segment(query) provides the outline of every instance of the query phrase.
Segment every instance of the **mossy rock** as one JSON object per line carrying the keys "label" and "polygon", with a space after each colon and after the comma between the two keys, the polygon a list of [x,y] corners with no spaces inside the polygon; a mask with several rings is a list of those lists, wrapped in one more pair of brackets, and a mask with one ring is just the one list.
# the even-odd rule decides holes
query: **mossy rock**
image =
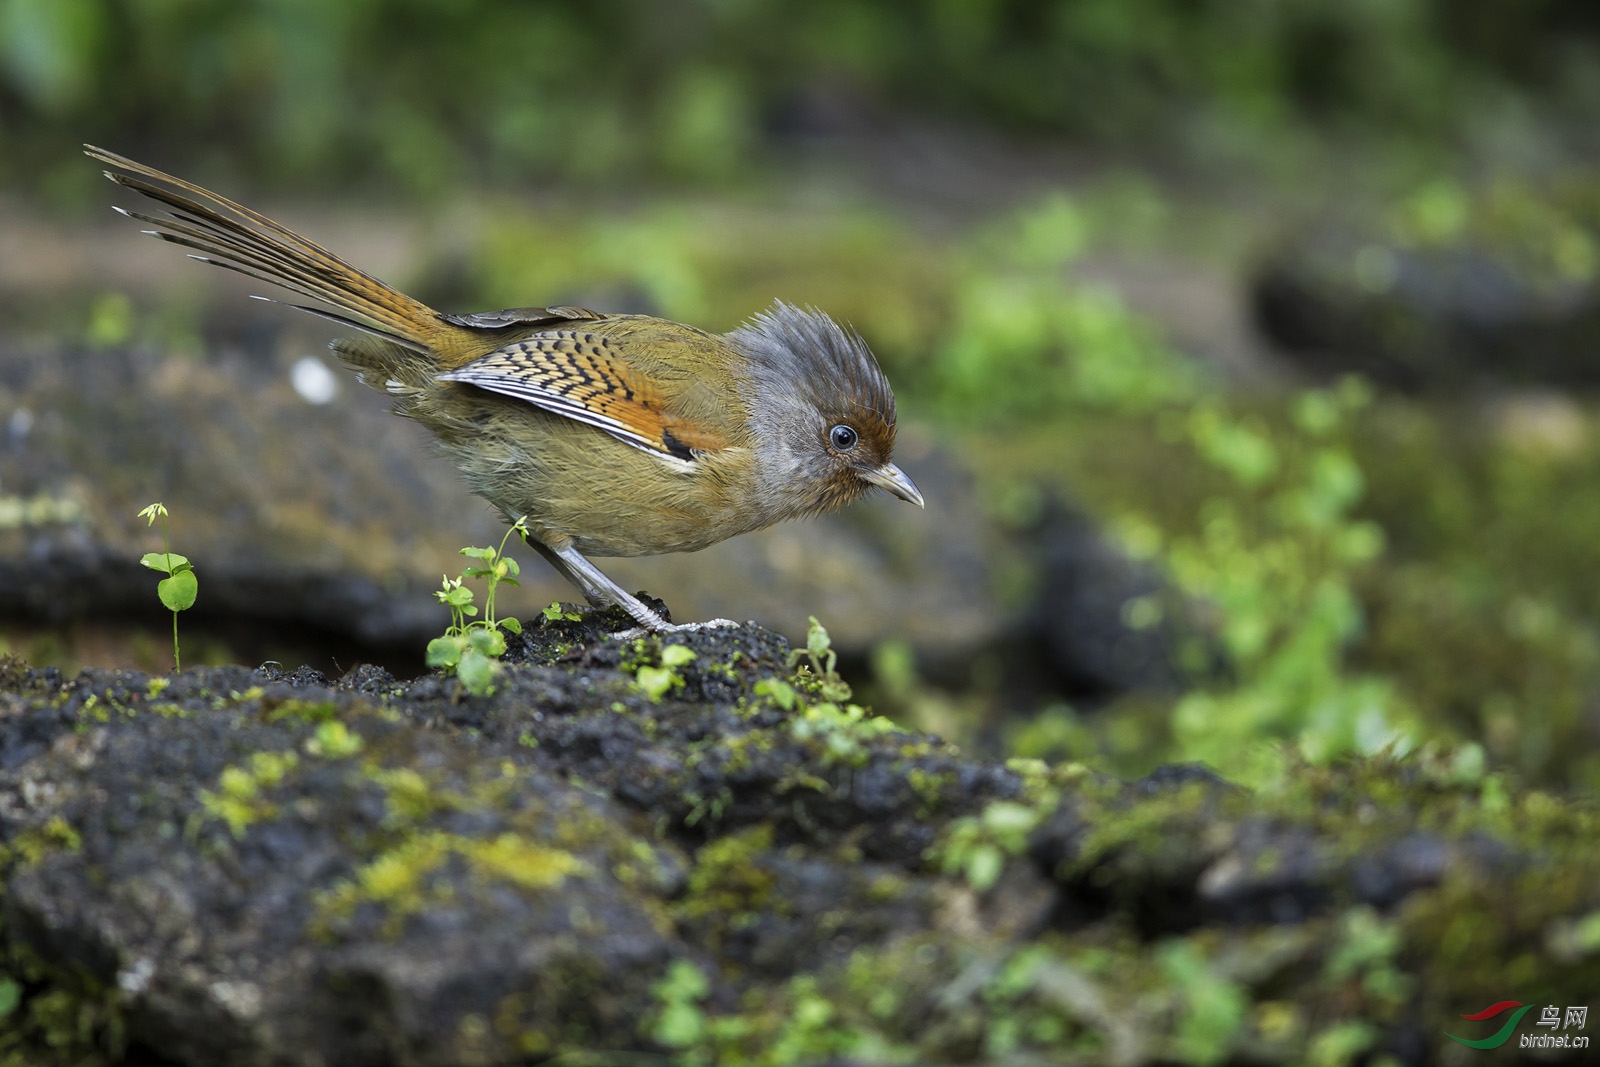
{"label": "mossy rock", "polygon": [[[842,702],[827,675],[793,668],[785,640],[751,625],[655,637],[614,636],[623,620],[576,612],[532,625],[488,697],[437,675],[406,683],[366,666],[333,683],[311,671],[206,667],[164,677],[90,670],[70,680],[9,661],[0,670],[0,831],[4,868],[0,1062],[57,1063],[512,1064],[558,1055],[642,1054],[685,1063],[961,1062],[1144,1063],[1436,1061],[1454,1034],[1481,1037],[1458,1017],[1506,997],[1575,1004],[1600,981],[1600,814],[1588,803],[1531,791],[1444,752],[1315,768],[1284,758],[1280,774],[1251,792],[1189,765],[1128,782],[1077,764],[985,763]],[[640,685],[647,669],[672,672],[666,687]]]}

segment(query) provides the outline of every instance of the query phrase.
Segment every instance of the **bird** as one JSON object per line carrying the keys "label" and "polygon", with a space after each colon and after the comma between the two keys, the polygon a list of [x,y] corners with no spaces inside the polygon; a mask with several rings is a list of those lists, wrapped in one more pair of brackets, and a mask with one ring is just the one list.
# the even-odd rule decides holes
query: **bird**
{"label": "bird", "polygon": [[523,521],[527,542],[596,607],[619,606],[648,632],[680,629],[608,577],[589,557],[632,557],[699,550],[736,535],[843,508],[877,487],[919,507],[926,506],[917,485],[893,460],[897,413],[890,383],[861,335],[814,308],[777,301],[730,332],[718,334],[666,319],[567,306],[529,307],[461,314],[436,311],[265,216],[202,187],[102,148],[83,146],[112,182],[159,203],[158,215],[116,206],[120,214],[153,227],[144,233],[190,250],[190,258],[241,273],[313,302],[305,304],[259,296],[358,331],[331,342],[331,351],[365,383],[391,395],[393,411],[424,426],[473,491],[510,522]]}

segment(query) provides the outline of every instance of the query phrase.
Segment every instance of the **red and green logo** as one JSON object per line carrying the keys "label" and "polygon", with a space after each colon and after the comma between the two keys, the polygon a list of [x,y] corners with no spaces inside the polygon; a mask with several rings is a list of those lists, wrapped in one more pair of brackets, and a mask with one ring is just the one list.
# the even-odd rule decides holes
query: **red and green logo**
{"label": "red and green logo", "polygon": [[1527,1005],[1511,1000],[1506,1000],[1494,1004],[1476,1013],[1463,1015],[1463,1019],[1476,1022],[1490,1019],[1512,1009],[1517,1009],[1498,1031],[1490,1037],[1474,1040],[1463,1038],[1447,1032],[1446,1036],[1465,1046],[1478,1049],[1493,1049],[1504,1045],[1510,1038],[1517,1025],[1525,1014],[1532,1009],[1532,1005]]}

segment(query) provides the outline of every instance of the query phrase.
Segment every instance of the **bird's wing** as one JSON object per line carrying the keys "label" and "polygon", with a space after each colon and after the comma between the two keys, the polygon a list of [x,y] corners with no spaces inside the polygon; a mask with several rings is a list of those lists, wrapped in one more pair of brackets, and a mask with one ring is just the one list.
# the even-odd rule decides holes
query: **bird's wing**
{"label": "bird's wing", "polygon": [[481,330],[497,330],[524,327],[547,327],[566,322],[597,321],[607,318],[604,314],[583,308],[568,306],[549,307],[526,307],[464,314],[440,313],[439,317],[452,324]]}
{"label": "bird's wing", "polygon": [[438,376],[437,380],[463,383],[528,402],[540,408],[598,428],[632,446],[666,458],[692,463],[700,453],[727,448],[727,442],[716,432],[690,423],[669,411],[661,390],[647,375],[624,359],[619,342],[601,334],[580,330],[563,329],[536,334]]}

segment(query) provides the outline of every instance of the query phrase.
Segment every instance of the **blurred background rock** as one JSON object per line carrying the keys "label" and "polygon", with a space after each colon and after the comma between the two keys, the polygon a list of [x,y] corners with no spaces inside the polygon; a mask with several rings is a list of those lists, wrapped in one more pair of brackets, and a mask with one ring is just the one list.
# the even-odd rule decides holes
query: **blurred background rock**
{"label": "blurred background rock", "polygon": [[[115,198],[76,146],[100,142],[261,207],[375,273],[451,311],[551,302],[656,313],[724,330],[781,296],[850,319],[874,345],[901,397],[903,463],[927,492],[927,513],[877,500],[830,521],[789,525],[699,554],[606,564],[623,584],[663,596],[679,618],[752,617],[798,636],[813,613],[828,625],[859,690],[887,714],[996,753],[1102,760],[1127,773],[1196,758],[1247,780],[1278,742],[1317,760],[1385,748],[1454,747],[1470,768],[1567,786],[1600,786],[1600,437],[1594,394],[1600,326],[1600,12],[1583,0],[876,2],[289,0],[0,0],[0,634],[34,663],[165,666],[165,616],[136,557],[157,544],[133,514],[152,499],[172,508],[173,547],[196,561],[202,597],[183,623],[193,656],[338,668],[371,659],[412,674],[447,616],[429,594],[462,545],[494,543],[498,525],[411,428],[327,360],[323,324],[243,300],[250,286],[141,239],[105,209]],[[522,614],[572,594],[527,553]]]}

